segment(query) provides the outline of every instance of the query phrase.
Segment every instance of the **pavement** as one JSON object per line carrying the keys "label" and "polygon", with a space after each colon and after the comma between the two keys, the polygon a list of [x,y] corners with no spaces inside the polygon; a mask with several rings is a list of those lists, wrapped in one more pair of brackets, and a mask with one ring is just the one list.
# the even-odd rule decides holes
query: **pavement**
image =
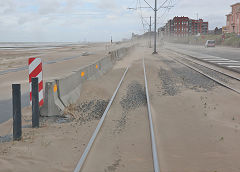
{"label": "pavement", "polygon": [[213,63],[224,67],[232,69],[235,71],[236,71],[240,72],[240,49],[238,48],[224,47],[220,47],[216,46],[215,48],[206,48],[203,46],[195,45],[175,44],[171,43],[167,43],[166,42],[165,47],[170,49],[184,54],[189,55],[207,62]]}

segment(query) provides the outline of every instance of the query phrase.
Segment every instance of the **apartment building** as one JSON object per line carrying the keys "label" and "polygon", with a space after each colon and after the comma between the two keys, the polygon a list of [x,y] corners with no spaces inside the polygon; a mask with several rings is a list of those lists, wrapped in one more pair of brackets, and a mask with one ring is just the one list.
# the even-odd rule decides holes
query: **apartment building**
{"label": "apartment building", "polygon": [[193,35],[196,35],[200,33],[201,34],[208,34],[208,22],[204,22],[203,19],[195,20],[190,19],[189,22],[189,33]]}
{"label": "apartment building", "polygon": [[235,33],[239,35],[240,35],[240,3],[236,3],[236,4],[231,5],[232,11],[231,13],[226,15],[227,19],[226,24],[226,32],[229,33]]}
{"label": "apartment building", "polygon": [[173,20],[173,26],[172,31],[173,29],[173,35],[176,36],[181,36],[183,37],[188,35],[189,33],[189,18],[187,17],[182,16],[184,17],[174,17]]}
{"label": "apartment building", "polygon": [[166,25],[164,31],[164,32],[169,34],[171,37],[174,33],[174,21],[173,20],[169,20]]}
{"label": "apartment building", "polygon": [[185,16],[179,17],[177,16],[170,20],[169,20],[165,26],[165,35],[174,36],[185,37],[185,36],[201,34],[207,34],[208,32],[208,22],[204,22],[203,19],[196,20],[190,19],[187,17],[183,17]]}

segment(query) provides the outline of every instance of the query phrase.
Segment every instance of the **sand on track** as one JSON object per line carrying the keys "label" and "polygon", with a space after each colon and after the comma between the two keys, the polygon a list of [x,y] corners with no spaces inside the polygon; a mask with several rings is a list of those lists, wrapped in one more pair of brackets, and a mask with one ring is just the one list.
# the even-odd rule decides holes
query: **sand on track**
{"label": "sand on track", "polygon": [[[77,104],[71,107],[74,112],[66,114],[75,116],[76,120],[65,123],[44,122],[40,129],[33,129],[27,128],[23,130],[24,134],[23,140],[19,142],[0,143],[0,163],[1,171],[36,171],[73,171],[99,119],[99,115],[94,116],[92,111],[85,107],[92,107],[89,109],[99,109],[99,104],[105,105],[112,95],[126,67],[130,65],[133,71],[139,71],[127,79],[127,83],[116,101],[117,110],[110,112],[113,116],[105,126],[107,131],[114,123],[113,118],[121,116],[121,100],[124,99],[128,89],[127,85],[131,85],[131,81],[138,80],[141,86],[140,78],[142,67],[140,64],[143,56],[145,57],[146,69],[151,104],[156,136],[160,167],[161,171],[172,172],[240,172],[240,167],[239,163],[240,155],[240,151],[239,147],[240,141],[240,117],[239,108],[240,96],[232,91],[222,87],[201,75],[161,55],[164,51],[159,51],[159,55],[155,56],[151,55],[151,49],[141,47],[132,55],[125,57],[124,60],[118,62],[111,71],[99,79],[87,81],[83,86],[80,99]],[[104,138],[111,141],[109,142],[112,152],[108,151],[102,158],[101,154],[88,156],[95,162],[100,161],[105,161],[102,169],[106,171],[132,171],[140,169],[134,165],[140,162],[146,162],[146,170],[152,171],[150,164],[150,145],[146,142],[149,136],[146,123],[142,123],[147,119],[143,115],[145,107],[141,106],[133,111],[129,110],[127,125],[121,130],[119,135],[115,136],[109,131],[105,136],[99,137],[96,143],[97,153],[105,153],[98,148],[103,146],[103,150],[108,150],[104,143]],[[114,148],[114,142],[117,146],[121,142],[119,152]],[[141,142],[138,141],[144,138],[145,147],[141,146]],[[127,160],[132,157],[133,164],[129,165]],[[135,147],[130,143],[135,142]],[[142,133],[137,133],[138,129]],[[131,151],[136,150],[135,154]],[[127,107],[129,105],[122,103]],[[143,149],[141,153],[139,148]],[[132,145],[133,149],[129,149]]]}
{"label": "sand on track", "polygon": [[[97,124],[98,120],[93,118],[90,120],[80,121],[81,113],[72,121],[64,123],[55,122],[57,121],[53,119],[46,119],[41,123],[41,127],[39,129],[23,128],[23,139],[18,142],[12,142],[0,143],[0,171],[6,172],[15,171],[19,172],[34,171],[38,172],[47,171],[52,172],[67,171],[65,172],[73,171],[91,136]],[[83,84],[81,95],[79,100],[76,105],[94,100],[109,100],[123,73],[123,69],[117,69],[119,70],[112,71],[100,78],[95,80],[90,80]],[[31,119],[29,108],[29,116],[24,112],[24,118]],[[3,133],[2,127],[7,127],[3,123],[0,127],[1,133]],[[70,118],[72,114],[66,113],[66,115]],[[31,125],[31,122],[26,123],[24,122],[25,125]],[[12,121],[8,121],[9,125]]]}
{"label": "sand on track", "polygon": [[[146,60],[146,69],[149,80],[149,89],[152,108],[157,141],[160,167],[162,171],[177,172],[240,172],[240,167],[239,163],[240,153],[239,145],[240,143],[240,120],[239,107],[240,95],[217,84],[195,72],[187,73],[188,69],[180,64],[176,63],[169,58],[160,56],[150,57]],[[168,80],[172,80],[174,83],[164,81],[165,76]]]}
{"label": "sand on track", "polygon": [[153,171],[153,165],[150,134],[148,116],[146,101],[146,96],[144,86],[144,79],[143,74],[142,59],[132,63],[130,68],[108,113],[104,123],[88,156],[82,170],[84,172],[95,172],[99,171],[110,172],[114,171],[119,172],[149,172]]}
{"label": "sand on track", "polygon": [[[125,67],[121,67],[110,71],[99,78],[86,81],[82,87],[80,97],[77,103],[66,109],[65,115],[69,118],[67,119],[62,118],[58,119],[52,118],[46,119],[42,119],[41,126],[39,129],[31,129],[31,108],[23,109],[23,125],[28,126],[23,129],[23,139],[18,142],[11,142],[0,143],[0,171],[6,172],[15,171],[19,172],[34,171],[38,172],[43,171],[73,171],[77,164],[96,126],[99,119],[99,116],[92,117],[94,109],[97,110],[102,110],[106,103],[111,97],[124,71]],[[0,125],[0,136],[11,133],[11,119],[3,124]],[[92,109],[87,111],[82,112],[84,106],[91,104]],[[76,111],[69,113],[74,107]],[[104,105],[100,104],[104,101]],[[75,118],[71,119],[73,115]],[[122,63],[120,61],[116,63]]]}

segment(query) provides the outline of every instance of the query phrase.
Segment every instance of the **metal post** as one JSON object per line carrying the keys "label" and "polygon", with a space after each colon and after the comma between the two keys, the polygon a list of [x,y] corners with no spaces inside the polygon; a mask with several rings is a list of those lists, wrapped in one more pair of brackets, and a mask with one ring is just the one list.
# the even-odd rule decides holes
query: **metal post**
{"label": "metal post", "polygon": [[39,126],[39,117],[40,113],[39,106],[39,100],[38,85],[38,78],[32,78],[32,127],[34,128],[38,128]]}
{"label": "metal post", "polygon": [[155,0],[155,6],[154,10],[155,14],[155,19],[154,34],[154,50],[153,54],[157,54],[156,48],[157,38],[157,0]]}
{"label": "metal post", "polygon": [[150,26],[149,30],[150,34],[150,43],[149,48],[153,47],[151,45],[151,35],[152,37],[151,32],[151,26],[152,28],[151,19],[151,15],[150,17],[150,23],[149,28]]}
{"label": "metal post", "polygon": [[12,96],[13,112],[13,140],[21,140],[22,135],[22,131],[21,116],[21,85],[19,84],[12,84]]}

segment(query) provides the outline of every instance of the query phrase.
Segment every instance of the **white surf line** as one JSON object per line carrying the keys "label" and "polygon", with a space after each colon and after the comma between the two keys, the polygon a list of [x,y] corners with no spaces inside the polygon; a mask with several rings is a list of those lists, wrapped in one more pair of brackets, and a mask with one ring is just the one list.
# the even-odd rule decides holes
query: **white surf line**
{"label": "white surf line", "polygon": [[124,79],[127,72],[129,68],[128,66],[124,73],[114,93],[103,114],[93,134],[90,140],[81,157],[74,171],[75,172],[80,172],[81,169],[84,163],[91,148],[100,130],[106,116],[115,97],[122,83],[123,79]]}
{"label": "white surf line", "polygon": [[147,79],[146,74],[144,58],[143,59],[143,65],[144,71],[145,87],[146,95],[147,99],[148,113],[150,125],[151,138],[152,148],[153,163],[154,167],[154,172],[160,172],[159,165],[158,156],[157,152],[155,136],[153,124],[151,110],[150,101],[148,91]]}

